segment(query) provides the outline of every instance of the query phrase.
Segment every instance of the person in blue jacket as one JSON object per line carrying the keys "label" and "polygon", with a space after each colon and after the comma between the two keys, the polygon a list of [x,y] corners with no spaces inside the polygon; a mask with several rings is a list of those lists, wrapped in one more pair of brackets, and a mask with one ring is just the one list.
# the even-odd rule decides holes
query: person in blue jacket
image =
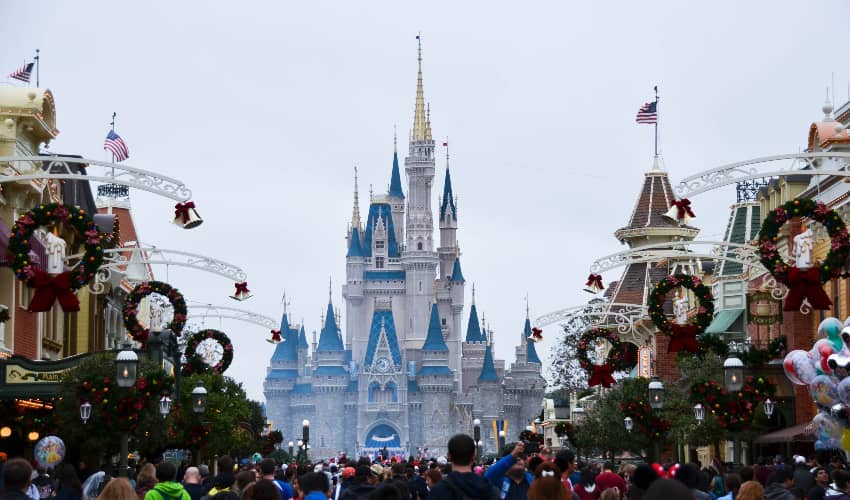
{"label": "person in blue jacket", "polygon": [[514,449],[485,471],[484,477],[499,490],[501,500],[526,500],[528,490],[533,479],[533,475],[526,471],[526,463],[524,457],[524,444],[521,440],[515,445]]}

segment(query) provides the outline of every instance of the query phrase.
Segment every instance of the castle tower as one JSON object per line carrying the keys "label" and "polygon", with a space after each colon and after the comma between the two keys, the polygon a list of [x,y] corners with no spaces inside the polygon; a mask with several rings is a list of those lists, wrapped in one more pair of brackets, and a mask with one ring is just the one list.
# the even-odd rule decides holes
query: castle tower
{"label": "castle tower", "polygon": [[364,274],[367,263],[367,258],[371,253],[364,250],[363,232],[360,216],[357,170],[355,167],[353,213],[347,238],[348,248],[346,255],[346,280],[343,286],[342,294],[345,300],[346,314],[346,334],[345,345],[350,349],[354,342],[353,333],[364,329],[364,315],[362,306],[364,297]]}
{"label": "castle tower", "polygon": [[402,189],[402,185],[399,167],[397,147],[397,137],[394,133],[394,146],[391,179],[388,194],[388,200],[391,206],[394,221],[396,221],[395,230],[395,237],[397,241],[405,241],[404,236],[404,208],[405,196]]}
{"label": "castle tower", "polygon": [[418,51],[418,73],[413,126],[410,137],[409,152],[404,162],[408,180],[407,209],[405,231],[406,245],[401,260],[406,276],[406,310],[408,323],[405,327],[407,333],[405,337],[405,349],[418,349],[425,338],[428,325],[431,300],[434,295],[434,281],[439,260],[434,248],[433,235],[434,231],[431,201],[431,190],[435,172],[434,143],[431,132],[430,116],[425,107],[422,72],[421,39]]}
{"label": "castle tower", "polygon": [[[486,423],[499,419],[504,413],[504,395],[501,383],[502,381],[497,372],[494,361],[491,342],[486,340],[483,363],[470,395],[473,402],[473,416]],[[482,453],[492,453],[496,451],[494,445],[495,438],[491,425],[481,425],[481,435],[484,446]]]}
{"label": "castle tower", "polygon": [[461,374],[461,382],[460,386],[464,394],[475,384],[483,365],[485,354],[487,340],[485,336],[482,332],[475,301],[475,288],[473,283],[472,296],[472,303],[466,331],[466,335],[462,345]]}
{"label": "castle tower", "polygon": [[264,384],[264,393],[267,403],[267,413],[285,435],[292,436],[299,432],[301,419],[310,417],[300,417],[301,414],[312,414],[310,405],[304,405],[294,404],[292,400],[292,392],[295,388],[299,379],[298,340],[298,330],[293,330],[290,325],[287,312],[283,311],[280,328],[283,341],[277,344],[271,358]]}
{"label": "castle tower", "polygon": [[[451,424],[447,410],[451,402],[454,374],[449,366],[449,348],[444,340],[442,327],[438,311],[438,306],[435,302],[431,308],[431,312],[427,336],[421,350],[422,367],[418,371],[416,379],[418,390],[421,394],[423,412],[419,412],[420,421],[411,426],[412,439],[431,449],[440,449],[445,446],[445,427]],[[422,433],[420,437],[415,434],[417,430]]]}
{"label": "castle tower", "polygon": [[519,344],[516,348],[516,362],[511,364],[510,370],[505,376],[504,381],[505,391],[504,410],[509,429],[522,429],[538,416],[546,385],[546,381],[541,375],[541,362],[536,351],[535,343],[528,340],[532,332],[528,307],[524,325],[521,331]]}
{"label": "castle tower", "polygon": [[311,445],[322,457],[332,453],[344,446],[344,435],[340,431],[339,416],[344,414],[345,398],[349,383],[349,372],[347,368],[347,358],[333,305],[329,297],[325,321],[320,334],[315,356],[316,367],[312,374],[312,390],[316,401],[315,410],[312,416],[298,416],[296,421],[301,422],[305,417],[311,421]]}

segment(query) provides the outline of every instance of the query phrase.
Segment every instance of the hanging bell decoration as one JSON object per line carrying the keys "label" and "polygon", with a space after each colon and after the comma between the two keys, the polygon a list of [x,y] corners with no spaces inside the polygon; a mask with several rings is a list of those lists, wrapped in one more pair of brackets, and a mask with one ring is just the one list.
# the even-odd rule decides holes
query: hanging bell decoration
{"label": "hanging bell decoration", "polygon": [[275,330],[271,330],[271,338],[265,340],[268,342],[272,344],[277,344],[281,342],[282,340],[281,335],[281,331],[276,329]]}
{"label": "hanging bell decoration", "polygon": [[253,296],[250,291],[247,287],[247,282],[236,282],[235,285],[235,294],[229,297],[238,301],[243,301],[248,299]]}
{"label": "hanging bell decoration", "polygon": [[664,217],[678,223],[685,225],[690,224],[691,220],[696,217],[691,208],[691,203],[689,199],[684,198],[680,200],[675,200],[667,212],[662,216]]}
{"label": "hanging bell decoration", "polygon": [[595,295],[604,290],[604,288],[601,275],[591,273],[588,277],[585,286],[584,291]]}
{"label": "hanging bell decoration", "polygon": [[527,336],[528,341],[533,342],[539,342],[543,340],[542,329],[534,327],[532,330],[531,335]]}
{"label": "hanging bell decoration", "polygon": [[203,224],[203,219],[201,218],[196,210],[194,202],[190,201],[184,203],[177,203],[175,206],[175,215],[173,223],[185,229],[191,229]]}

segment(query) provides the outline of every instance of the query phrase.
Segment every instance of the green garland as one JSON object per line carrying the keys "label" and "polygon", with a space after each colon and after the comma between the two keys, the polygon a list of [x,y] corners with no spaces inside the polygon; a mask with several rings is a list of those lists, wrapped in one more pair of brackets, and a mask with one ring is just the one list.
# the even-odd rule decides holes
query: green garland
{"label": "green garland", "polygon": [[77,290],[89,283],[102,263],[104,253],[102,243],[103,234],[98,229],[92,218],[81,208],[57,203],[48,203],[34,207],[18,218],[10,235],[9,244],[9,253],[13,258],[12,267],[18,279],[33,287],[33,280],[40,266],[32,261],[30,256],[31,246],[30,240],[37,227],[69,224],[81,238],[85,238],[85,252],[81,262],[71,273],[70,286],[71,290]]}
{"label": "green garland", "polygon": [[[188,339],[184,355],[187,362],[183,364],[182,371],[183,375],[189,375],[201,373],[210,373],[221,374],[229,367],[233,359],[233,346],[228,336],[224,333],[220,331],[212,329],[205,329],[194,334]],[[196,350],[199,344],[206,339],[215,339],[223,348],[223,357],[216,365],[212,366],[207,365],[197,354]]]}
{"label": "green garland", "polygon": [[777,247],[779,229],[790,219],[805,217],[820,223],[825,227],[832,241],[830,250],[825,259],[818,268],[821,281],[825,282],[839,274],[850,253],[850,237],[844,222],[836,212],[827,208],[823,203],[804,198],[799,198],[787,202],[782,206],[768,213],[762,223],[758,238],[759,242],[759,250],[762,265],[781,283],[788,284],[790,266],[784,262]]}
{"label": "green garland", "polygon": [[176,336],[180,336],[187,318],[187,308],[185,300],[180,292],[166,283],[158,281],[149,281],[137,285],[128,296],[124,304],[124,324],[133,339],[145,345],[149,334],[149,329],[143,327],[138,320],[138,307],[141,299],[153,293],[165,296],[173,307],[173,321],[167,326]]}
{"label": "green garland", "polygon": [[78,394],[80,402],[88,402],[98,409],[99,413],[92,412],[92,417],[89,423],[94,430],[103,424],[108,428],[116,428],[127,431],[131,431],[135,429],[143,411],[153,411],[147,408],[152,404],[158,404],[161,395],[170,395],[173,391],[173,379],[160,369],[137,378],[135,384],[129,388],[121,388],[114,377],[93,375],[84,377],[78,389]]}
{"label": "green garland", "polygon": [[719,382],[712,380],[708,380],[696,382],[690,387],[691,401],[703,403],[706,411],[716,417],[718,424],[724,429],[736,432],[748,430],[752,422],[756,406],[767,398],[775,395],[777,385],[764,376],[753,377],[748,375],[741,390],[731,393]]}
{"label": "green garland", "polygon": [[670,336],[676,336],[674,325],[664,314],[663,306],[667,293],[677,287],[682,287],[692,291],[698,300],[700,305],[696,315],[689,325],[696,327],[698,336],[712,322],[714,308],[714,301],[709,287],[702,283],[699,277],[683,274],[675,274],[662,279],[654,288],[648,300],[648,307],[651,320],[659,330]]}

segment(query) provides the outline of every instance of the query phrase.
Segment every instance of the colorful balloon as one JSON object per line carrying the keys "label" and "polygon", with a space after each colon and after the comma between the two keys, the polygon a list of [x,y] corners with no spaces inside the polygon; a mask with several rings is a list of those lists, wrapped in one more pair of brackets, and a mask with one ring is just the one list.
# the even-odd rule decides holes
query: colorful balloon
{"label": "colorful balloon", "polygon": [[824,339],[828,339],[833,346],[834,351],[838,351],[840,350],[845,346],[841,337],[841,333],[844,328],[844,326],[840,320],[834,317],[828,317],[821,322],[818,328],[818,337]]}
{"label": "colorful balloon", "polygon": [[53,468],[63,461],[66,453],[65,443],[58,437],[53,435],[49,435],[39,440],[34,447],[34,458],[38,465],[48,469]]}
{"label": "colorful balloon", "polygon": [[834,349],[833,342],[829,339],[824,338],[817,341],[810,352],[810,358],[814,360],[816,368],[821,372],[827,374],[831,374],[832,370],[829,366],[827,361],[829,357],[837,352],[840,352],[841,348],[838,350]]}
{"label": "colorful balloon", "polygon": [[831,407],[835,402],[839,401],[837,387],[837,385],[834,379],[827,375],[817,375],[810,384],[810,393],[815,403],[822,407]]}
{"label": "colorful balloon", "polygon": [[818,375],[816,371],[815,361],[810,358],[810,353],[802,350],[795,350],[788,353],[784,360],[783,365],[786,375],[792,383],[799,385],[809,385],[814,378]]}

